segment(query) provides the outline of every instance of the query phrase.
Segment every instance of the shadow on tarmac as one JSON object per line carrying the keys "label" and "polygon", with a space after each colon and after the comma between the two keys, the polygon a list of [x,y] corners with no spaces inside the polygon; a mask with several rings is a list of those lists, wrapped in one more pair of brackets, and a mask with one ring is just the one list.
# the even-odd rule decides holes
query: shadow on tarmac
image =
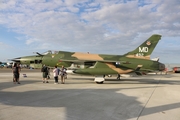
{"label": "shadow on tarmac", "polygon": [[[42,85],[42,79],[34,80],[29,77],[25,80],[21,81],[21,85],[15,85],[11,82],[0,82],[0,104],[4,105],[8,105],[8,107],[17,106],[22,107],[45,108],[43,109],[50,108],[66,108],[65,120],[73,119],[71,120],[97,120],[101,119],[106,120],[118,120],[137,119],[142,116],[150,115],[156,113],[161,113],[165,114],[164,110],[165,111],[180,108],[180,102],[158,106],[143,109],[145,108],[144,103],[139,102],[137,97],[128,96],[120,92],[126,89],[131,89],[132,91],[136,89],[146,89],[158,87],[164,87],[156,84],[161,84],[180,85],[180,80],[174,80],[170,79],[166,80],[157,80],[152,78],[140,79],[132,79],[124,78],[118,81],[110,78],[106,79],[105,84],[138,84],[153,84],[153,86],[134,87],[128,88],[128,87],[112,89],[114,88],[104,88],[103,85],[96,85],[96,88],[81,88],[71,89],[65,88],[61,89],[61,87],[50,89]],[[95,84],[93,83],[94,78],[80,78],[76,77],[72,79],[70,84],[74,85],[78,84],[85,85]],[[42,87],[43,86],[45,90],[38,90],[38,85]],[[26,89],[26,86],[34,88],[34,90],[30,90]],[[170,76],[164,76],[164,78],[169,78]],[[23,88],[26,91],[19,90]],[[9,88],[15,91],[10,90],[6,90]],[[32,87],[30,84],[36,85]],[[45,111],[48,112],[55,112],[53,111]],[[51,81],[55,81],[52,79],[51,77]],[[85,82],[81,82],[82,79]],[[19,112],[24,112],[22,111],[16,111]],[[146,112],[141,112],[144,110]],[[57,112],[62,112],[61,110]],[[38,117],[38,113],[33,113],[37,114]]]}
{"label": "shadow on tarmac", "polygon": [[[148,108],[146,108],[146,112],[141,113],[144,107],[137,99],[136,97],[128,96],[118,92],[116,91],[120,91],[123,89],[133,89],[148,88],[146,87],[129,88],[111,89],[75,89],[63,89],[41,90],[37,90],[21,92],[7,92],[1,90],[15,86],[13,84],[9,82],[4,82],[6,83],[1,83],[0,88],[0,104],[2,104],[12,106],[30,107],[57,108],[62,107],[66,108],[66,120],[70,119],[77,120],[85,120],[83,119],[90,120],[95,119],[112,120],[124,120],[134,118],[138,118],[139,116],[143,116],[152,114],[169,110],[175,109],[180,107],[180,102],[171,104],[164,105]],[[36,83],[29,80],[23,83],[29,84]],[[14,88],[15,91],[21,88],[19,87],[23,85],[19,85]],[[173,81],[176,82],[178,81]],[[152,88],[154,87],[153,85]]]}

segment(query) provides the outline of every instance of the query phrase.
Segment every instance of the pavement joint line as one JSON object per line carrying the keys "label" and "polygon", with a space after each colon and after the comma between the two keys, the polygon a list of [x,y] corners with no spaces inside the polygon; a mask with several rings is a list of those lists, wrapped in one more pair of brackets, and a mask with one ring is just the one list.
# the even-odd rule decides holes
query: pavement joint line
{"label": "pavement joint line", "polygon": [[162,79],[162,75],[161,78],[160,78],[159,78],[158,82],[154,88],[154,89],[151,94],[149,98],[144,106],[141,111],[137,118],[137,120],[139,120],[139,118],[147,105],[152,97],[155,91],[159,85],[160,84],[160,80]]}

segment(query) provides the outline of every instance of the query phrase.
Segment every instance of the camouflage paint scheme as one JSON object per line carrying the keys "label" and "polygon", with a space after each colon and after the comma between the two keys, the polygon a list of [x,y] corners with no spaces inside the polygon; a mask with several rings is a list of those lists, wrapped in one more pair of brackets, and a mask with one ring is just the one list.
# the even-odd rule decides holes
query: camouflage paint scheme
{"label": "camouflage paint scheme", "polygon": [[[153,35],[134,50],[123,55],[116,55],[96,54],[85,53],[75,52],[59,51],[55,53],[53,53],[50,51],[45,54],[41,54],[37,53],[37,55],[31,56],[27,56],[13,59],[12,61],[21,62],[19,63],[26,64],[38,64],[42,65],[44,64],[53,67],[56,65],[59,67],[63,66],[68,67],[72,66],[72,64],[76,64],[76,70],[75,68],[74,73],[80,74],[93,75],[100,75],[121,74],[125,74],[133,72],[140,72],[144,71],[148,72],[153,71],[161,71],[165,69],[165,65],[157,61],[150,60],[150,56],[157,44],[161,38],[161,35],[154,34],[156,35]],[[80,65],[84,65],[81,68]]]}

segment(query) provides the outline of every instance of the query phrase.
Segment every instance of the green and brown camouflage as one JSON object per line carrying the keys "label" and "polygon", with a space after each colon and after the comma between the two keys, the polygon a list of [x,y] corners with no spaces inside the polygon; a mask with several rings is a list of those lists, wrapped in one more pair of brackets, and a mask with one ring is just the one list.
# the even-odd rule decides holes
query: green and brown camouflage
{"label": "green and brown camouflage", "polygon": [[137,73],[144,71],[148,72],[153,71],[161,71],[165,69],[165,65],[157,61],[150,60],[150,56],[157,44],[161,38],[161,35],[154,34],[156,35],[153,35],[134,50],[123,55],[117,55],[97,54],[86,53],[74,52],[60,51],[53,53],[50,51],[46,52],[45,54],[41,54],[37,53],[37,55],[31,56],[22,57],[13,59],[13,61],[20,62],[23,64],[38,64],[42,65],[44,64],[49,66],[54,67],[55,65],[61,67],[63,64],[63,66],[71,68],[73,66],[74,70],[73,72],[78,74],[95,75],[100,75],[121,74],[125,74],[134,72]]}

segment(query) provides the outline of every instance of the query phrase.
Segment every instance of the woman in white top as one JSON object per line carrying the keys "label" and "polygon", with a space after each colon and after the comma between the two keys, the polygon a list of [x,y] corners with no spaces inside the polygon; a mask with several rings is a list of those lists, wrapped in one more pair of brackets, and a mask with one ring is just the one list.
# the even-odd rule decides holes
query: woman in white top
{"label": "woman in white top", "polygon": [[58,84],[58,70],[56,65],[54,69],[53,68],[53,72],[55,83],[53,84]]}

